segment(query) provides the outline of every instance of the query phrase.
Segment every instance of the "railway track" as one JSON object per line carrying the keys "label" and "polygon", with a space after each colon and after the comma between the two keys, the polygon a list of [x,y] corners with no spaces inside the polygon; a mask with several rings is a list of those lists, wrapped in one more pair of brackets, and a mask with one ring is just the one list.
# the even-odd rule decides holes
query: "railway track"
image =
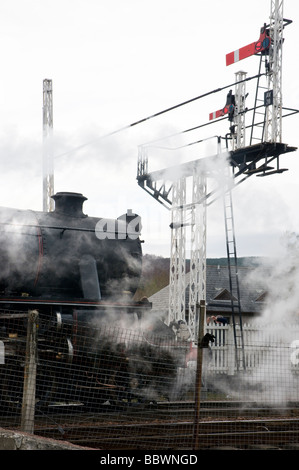
{"label": "railway track", "polygon": [[[254,403],[242,404],[238,402],[206,402],[201,405],[198,423],[194,423],[194,404],[190,402],[183,403],[179,402],[150,404],[130,409],[117,410],[113,412],[87,413],[70,417],[62,413],[52,415],[52,420],[50,424],[43,419],[37,419],[35,433],[41,436],[57,439],[64,439],[75,444],[105,450],[180,450],[209,449],[219,449],[224,448],[247,449],[264,448],[269,449],[299,449],[299,403],[290,404],[286,407],[271,406]],[[197,433],[197,437],[195,442],[195,428]]]}
{"label": "railway track", "polygon": [[[74,444],[108,450],[138,449],[153,450],[189,450],[194,449],[194,423],[187,421],[183,422],[171,422],[116,424],[92,425],[69,427],[66,432],[64,438]],[[255,448],[254,446],[268,446],[279,448],[296,448],[299,441],[299,419],[269,419],[245,420],[225,420],[203,421],[199,422],[198,444],[197,449],[205,449],[228,446],[243,449]],[[58,430],[55,434],[52,429],[39,429],[38,435],[59,439]]]}

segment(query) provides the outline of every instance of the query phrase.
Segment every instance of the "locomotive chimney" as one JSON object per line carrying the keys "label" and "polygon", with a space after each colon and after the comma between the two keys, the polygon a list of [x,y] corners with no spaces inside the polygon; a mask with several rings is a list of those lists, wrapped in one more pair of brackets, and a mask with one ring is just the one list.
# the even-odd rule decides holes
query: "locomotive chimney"
{"label": "locomotive chimney", "polygon": [[66,215],[74,217],[88,217],[83,212],[82,208],[84,201],[88,199],[80,193],[66,192],[59,192],[52,196],[55,202],[55,213],[60,214]]}

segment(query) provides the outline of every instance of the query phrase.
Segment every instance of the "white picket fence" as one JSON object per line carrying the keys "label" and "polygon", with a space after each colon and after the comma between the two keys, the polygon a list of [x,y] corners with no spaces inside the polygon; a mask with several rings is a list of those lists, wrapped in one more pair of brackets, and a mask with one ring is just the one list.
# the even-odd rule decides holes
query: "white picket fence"
{"label": "white picket fence", "polygon": [[[243,335],[245,367],[241,366],[241,368],[249,372],[264,364],[271,364],[275,367],[291,367],[299,372],[299,324],[292,325],[288,324],[270,325],[272,324],[249,325],[245,324],[242,329]],[[237,368],[233,325],[207,325],[206,332],[215,335],[215,343],[210,343],[211,348],[205,353],[209,371],[218,374],[234,375],[240,368],[240,364]],[[240,327],[237,325],[237,333]],[[294,344],[298,339],[298,345]]]}

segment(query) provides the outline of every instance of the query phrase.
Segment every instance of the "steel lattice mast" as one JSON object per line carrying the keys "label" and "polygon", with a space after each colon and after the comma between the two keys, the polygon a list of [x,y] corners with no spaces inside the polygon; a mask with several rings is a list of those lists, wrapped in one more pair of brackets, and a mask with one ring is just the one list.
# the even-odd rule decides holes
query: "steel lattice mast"
{"label": "steel lattice mast", "polygon": [[186,178],[183,177],[174,182],[172,191],[173,199],[171,210],[171,242],[170,265],[170,279],[169,302],[169,322],[175,322],[179,320],[185,320],[185,287],[186,261],[185,244],[186,240],[185,211],[182,207],[184,207],[186,203]]}
{"label": "steel lattice mast", "polygon": [[245,132],[246,127],[245,125],[246,105],[245,107],[246,91],[246,81],[245,81],[247,73],[242,71],[240,71],[235,74],[236,80],[235,90],[236,110],[236,115],[234,119],[234,123],[236,127],[236,131],[234,141],[233,139],[234,144],[234,148],[240,148],[245,146],[246,137]]}
{"label": "steel lattice mast", "polygon": [[54,202],[51,197],[54,193],[54,175],[53,152],[53,103],[52,80],[48,79],[44,79],[43,82],[43,211],[48,212],[52,211],[54,208]]}
{"label": "steel lattice mast", "polygon": [[206,207],[207,185],[207,179],[205,173],[200,171],[198,167],[193,169],[192,194],[191,217],[191,242],[190,265],[189,299],[188,310],[188,317],[187,321],[194,341],[198,335],[198,328],[197,307],[201,300],[206,300],[206,252],[207,212]]}
{"label": "steel lattice mast", "polygon": [[272,104],[266,107],[266,116],[265,139],[266,142],[282,142],[282,57],[283,35],[283,0],[271,0],[270,22],[269,29],[269,34],[271,41],[269,52],[268,88],[268,92],[271,93]]}

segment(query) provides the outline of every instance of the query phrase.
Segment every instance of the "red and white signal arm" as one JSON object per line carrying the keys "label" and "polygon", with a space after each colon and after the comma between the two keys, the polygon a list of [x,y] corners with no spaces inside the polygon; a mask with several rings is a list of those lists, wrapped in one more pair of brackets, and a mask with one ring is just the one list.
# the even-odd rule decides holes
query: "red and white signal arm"
{"label": "red and white signal arm", "polygon": [[235,101],[235,97],[232,93],[231,89],[227,95],[226,104],[222,109],[216,111],[209,114],[209,120],[217,119],[218,118],[223,116],[227,114],[229,114],[229,119],[232,120],[233,112],[234,114]]}
{"label": "red and white signal arm", "polygon": [[261,31],[259,40],[241,48],[226,55],[226,64],[227,66],[239,61],[248,57],[265,51],[269,48],[271,43],[271,39],[269,36],[265,25],[261,29]]}
{"label": "red and white signal arm", "polygon": [[[246,58],[250,56],[255,55],[259,53],[265,53],[269,48],[271,43],[271,39],[269,35],[265,23],[260,31],[260,35],[259,40],[241,48],[226,55],[226,64],[227,66]],[[209,114],[209,120],[216,119],[225,115],[233,112],[233,103],[229,103],[227,100],[226,106],[223,108]]]}
{"label": "red and white signal arm", "polygon": [[228,113],[230,107],[226,106],[225,107],[221,109],[216,111],[209,114],[209,120],[217,119],[218,118],[223,116]]}

